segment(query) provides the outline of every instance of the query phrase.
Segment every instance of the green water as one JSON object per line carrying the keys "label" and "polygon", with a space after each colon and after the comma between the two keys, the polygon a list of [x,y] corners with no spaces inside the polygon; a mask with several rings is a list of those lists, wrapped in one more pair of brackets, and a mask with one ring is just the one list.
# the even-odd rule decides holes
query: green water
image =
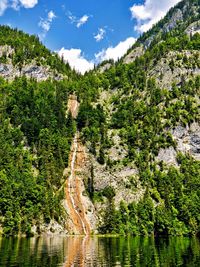
{"label": "green water", "polygon": [[60,237],[26,238],[0,238],[0,267],[14,266],[25,267],[23,266],[32,267],[54,267],[58,266],[66,267],[77,266],[81,267],[86,266],[86,267],[113,266],[134,266],[138,267],[143,266],[161,266],[165,267],[178,266],[186,266],[191,267],[196,266],[200,267],[200,240],[195,238],[187,238],[179,237],[163,238],[153,239],[155,238],[127,237],[113,237],[109,238],[103,237],[93,237],[89,238],[79,237]]}

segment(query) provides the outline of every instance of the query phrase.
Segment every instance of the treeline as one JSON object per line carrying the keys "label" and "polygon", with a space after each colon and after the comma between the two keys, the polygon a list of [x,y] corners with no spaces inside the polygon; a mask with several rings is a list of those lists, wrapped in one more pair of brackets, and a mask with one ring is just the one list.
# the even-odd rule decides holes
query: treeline
{"label": "treeline", "polygon": [[[181,51],[188,50],[192,53],[198,53],[200,46],[200,35],[187,36],[184,32],[185,26],[163,33],[159,42],[153,41],[143,55],[130,64],[124,64],[122,59],[115,63],[111,62],[111,67],[103,73],[99,73],[99,68],[82,76],[76,74],[54,54],[44,47],[35,36],[30,36],[20,31],[4,26],[0,26],[0,45],[9,45],[15,50],[9,56],[14,65],[26,64],[34,59],[38,65],[49,65],[54,70],[67,75],[70,79],[57,82],[48,80],[38,83],[34,80],[28,80],[24,77],[16,78],[12,83],[0,79],[0,198],[0,223],[3,227],[4,234],[16,234],[20,232],[31,234],[31,226],[36,224],[39,232],[41,223],[47,223],[52,219],[62,223],[65,213],[62,208],[61,201],[64,197],[63,187],[64,181],[62,172],[67,165],[71,142],[77,127],[81,134],[82,139],[87,145],[100,164],[112,169],[119,162],[112,162],[107,154],[107,149],[113,145],[108,137],[108,130],[118,130],[123,143],[127,145],[128,153],[122,163],[127,164],[133,161],[137,167],[141,184],[146,190],[144,197],[139,203],[121,204],[118,210],[114,205],[115,190],[111,187],[107,187],[101,192],[95,192],[93,187],[88,193],[93,201],[102,201],[106,196],[108,205],[103,222],[99,227],[100,233],[141,234],[186,235],[199,234],[200,224],[199,210],[200,192],[200,169],[199,162],[186,155],[177,155],[178,168],[166,166],[163,162],[154,163],[160,148],[174,147],[178,146],[171,135],[171,129],[178,125],[187,126],[200,120],[199,105],[200,76],[189,75],[187,80],[182,76],[179,84],[172,83],[170,88],[160,88],[153,77],[148,77],[148,71],[154,67],[157,63],[171,51],[177,52],[177,57],[166,62],[173,72],[176,68],[176,64],[179,60],[180,67],[196,69],[200,67],[199,58],[194,56],[192,61]],[[80,111],[76,121],[72,120],[71,116],[66,116],[67,104],[67,98],[70,93],[75,93],[80,103]],[[105,107],[101,97],[102,91],[109,92],[109,98],[106,104],[113,108],[109,109]],[[140,38],[141,43],[150,37],[152,32],[148,32],[145,36]],[[153,30],[158,33],[159,24]],[[189,22],[193,22],[196,18],[192,16]],[[131,188],[135,190],[134,182]]]}
{"label": "treeline", "polygon": [[[100,164],[106,164],[107,168],[115,167],[118,162],[111,162],[105,151],[110,145],[107,139],[107,129],[118,129],[123,143],[128,145],[128,155],[123,161],[125,165],[133,161],[138,168],[140,181],[146,189],[144,197],[138,204],[134,203],[130,204],[122,203],[118,209],[114,205],[114,198],[115,194],[113,188],[107,188],[101,192],[92,192],[92,201],[103,201],[103,197],[108,198],[108,206],[104,216],[104,222],[98,227],[101,233],[139,234],[146,235],[152,234],[161,235],[199,235],[200,223],[199,210],[200,193],[199,189],[200,173],[200,164],[191,157],[181,154],[177,156],[178,168],[166,166],[163,162],[156,163],[156,158],[161,148],[176,147],[177,145],[172,136],[171,131],[176,125],[188,126],[195,122],[200,122],[199,104],[200,76],[180,77],[180,84],[171,83],[171,88],[160,89],[154,78],[147,77],[148,71],[164,56],[171,51],[177,52],[177,58],[173,58],[173,63],[169,60],[168,64],[174,72],[176,68],[176,62],[181,61],[181,68],[199,68],[200,64],[198,57],[195,58],[193,64],[184,54],[178,53],[184,50],[199,51],[200,37],[199,33],[189,37],[185,34],[180,32],[177,38],[171,33],[166,34],[165,40],[146,50],[145,55],[138,58],[131,64],[124,64],[121,60],[102,74],[95,74],[99,84],[99,89],[114,91],[110,101],[113,112],[110,120],[104,120],[105,134],[101,143],[101,124],[92,107],[85,105],[83,109],[87,119],[80,119],[86,122],[82,128],[82,134],[91,145],[94,141],[99,150],[97,157],[101,155]],[[100,111],[100,106],[95,107]],[[96,134],[100,138],[95,138]]]}
{"label": "treeline", "polygon": [[148,185],[143,199],[138,203],[132,203],[128,205],[124,202],[121,202],[119,207],[117,210],[113,202],[114,193],[107,195],[108,201],[108,205],[104,217],[103,225],[100,225],[99,230],[102,233],[124,234],[141,235],[196,235],[200,233],[200,209],[199,205],[200,191],[200,163],[189,157],[180,154],[178,158],[180,169],[172,167],[163,169],[155,166],[153,170],[147,174],[146,170],[146,176]]}
{"label": "treeline", "polygon": [[72,78],[76,78],[77,74],[71,69],[68,63],[64,63],[63,59],[60,59],[57,53],[53,53],[42,44],[39,40],[38,36],[26,34],[24,32],[17,29],[13,29],[8,26],[0,26],[0,46],[8,45],[15,51],[7,55],[6,53],[0,58],[1,62],[6,63],[8,58],[12,59],[12,64],[21,68],[23,65],[31,63],[33,60],[38,66],[42,65],[43,66],[50,66],[52,70],[53,70],[66,75]]}
{"label": "treeline", "polygon": [[65,215],[61,205],[61,201],[64,197],[62,186],[65,180],[63,177],[63,170],[68,164],[68,158],[71,142],[75,129],[72,120],[70,116],[66,117],[67,98],[68,94],[67,83],[63,82],[53,82],[47,81],[39,83],[33,80],[28,80],[24,77],[20,78],[16,78],[11,84],[1,79],[0,86],[0,119],[1,123],[0,138],[0,223],[3,227],[3,234],[31,233],[31,226],[35,224],[40,232],[40,225],[53,219],[61,223]]}

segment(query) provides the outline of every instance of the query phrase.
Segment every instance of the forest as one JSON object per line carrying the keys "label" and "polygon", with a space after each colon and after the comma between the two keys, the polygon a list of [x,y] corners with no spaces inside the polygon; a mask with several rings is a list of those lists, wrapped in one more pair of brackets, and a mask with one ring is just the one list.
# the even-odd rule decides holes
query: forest
{"label": "forest", "polygon": [[[98,231],[103,234],[160,235],[200,235],[200,162],[196,160],[189,154],[178,153],[176,158],[178,166],[169,166],[162,162],[155,162],[160,149],[172,147],[176,150],[177,144],[170,131],[178,125],[188,127],[193,123],[200,123],[199,101],[200,89],[200,77],[192,73],[186,79],[184,75],[180,77],[180,83],[172,82],[171,88],[161,88],[155,78],[148,75],[149,70],[153,69],[160,60],[167,57],[170,52],[177,53],[176,58],[172,58],[167,62],[172,72],[179,68],[183,68],[195,70],[200,68],[200,61],[197,53],[200,49],[200,34],[196,33],[190,36],[183,30],[200,16],[194,17],[189,14],[183,25],[172,30],[156,35],[170,17],[170,13],[151,30],[139,38],[137,42],[127,53],[139,45],[143,44],[152,34],[157,36],[145,50],[144,54],[129,64],[124,64],[123,58],[116,62],[111,62],[111,67],[103,73],[99,71],[100,66],[82,76],[70,69],[69,65],[42,45],[37,36],[30,36],[16,29],[12,29],[7,26],[0,26],[0,46],[7,45],[14,49],[14,53],[10,55],[3,55],[0,59],[0,63],[6,64],[8,56],[12,59],[12,64],[19,67],[30,62],[34,59],[37,65],[47,65],[66,76],[62,81],[51,79],[41,82],[22,76],[9,81],[0,77],[0,223],[4,235],[16,235],[21,232],[32,236],[31,227],[36,224],[39,233],[41,223],[49,223],[52,219],[65,226],[66,213],[63,207],[64,191],[63,186],[65,182],[63,171],[68,165],[68,161],[72,140],[76,131],[80,132],[82,141],[87,147],[89,143],[89,151],[95,158],[99,164],[106,166],[110,170],[120,162],[110,160],[107,151],[112,145],[108,135],[108,130],[118,130],[121,138],[128,148],[128,153],[122,162],[124,166],[131,162],[135,164],[138,170],[140,182],[145,189],[144,197],[137,203],[126,203],[122,201],[117,208],[114,202],[115,190],[107,185],[103,191],[96,191],[93,187],[86,190],[88,195],[93,203],[102,202],[106,204],[103,220],[98,227]],[[77,119],[73,119],[71,115],[66,113],[68,97],[73,93],[77,95],[80,107]],[[112,94],[108,104],[113,107],[111,112],[101,101],[101,95],[104,91]],[[189,51],[194,54],[191,61],[182,51]],[[134,192],[136,185],[133,178],[131,186]]]}

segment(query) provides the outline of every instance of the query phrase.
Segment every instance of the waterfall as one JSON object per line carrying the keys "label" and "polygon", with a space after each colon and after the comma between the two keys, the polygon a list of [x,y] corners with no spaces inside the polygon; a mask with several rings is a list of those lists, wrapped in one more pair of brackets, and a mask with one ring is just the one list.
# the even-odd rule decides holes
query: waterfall
{"label": "waterfall", "polygon": [[[81,226],[85,235],[87,235],[87,228],[84,221],[81,216],[80,214],[80,210],[79,209],[75,203],[74,193],[72,192],[73,184],[76,180],[76,176],[75,171],[77,155],[78,145],[78,140],[77,136],[78,134],[76,133],[74,138],[72,146],[73,150],[72,149],[72,153],[73,151],[72,156],[70,170],[70,175],[68,179],[68,192],[72,206],[81,223]],[[75,193],[77,194],[80,193],[76,191]],[[75,189],[77,189],[76,186]]]}

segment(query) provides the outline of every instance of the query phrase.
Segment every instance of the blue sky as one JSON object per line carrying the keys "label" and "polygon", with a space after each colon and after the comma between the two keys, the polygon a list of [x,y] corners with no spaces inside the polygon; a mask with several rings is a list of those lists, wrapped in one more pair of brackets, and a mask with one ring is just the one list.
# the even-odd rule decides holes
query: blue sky
{"label": "blue sky", "polygon": [[16,27],[28,33],[38,35],[43,43],[52,51],[56,51],[68,61],[72,67],[83,73],[87,70],[93,68],[94,64],[106,59],[112,58],[116,60],[123,55],[141,33],[147,30],[162,17],[166,14],[170,7],[174,6],[180,0],[102,0],[98,1],[92,0],[25,0],[0,0],[0,24],[6,24],[12,27]]}

